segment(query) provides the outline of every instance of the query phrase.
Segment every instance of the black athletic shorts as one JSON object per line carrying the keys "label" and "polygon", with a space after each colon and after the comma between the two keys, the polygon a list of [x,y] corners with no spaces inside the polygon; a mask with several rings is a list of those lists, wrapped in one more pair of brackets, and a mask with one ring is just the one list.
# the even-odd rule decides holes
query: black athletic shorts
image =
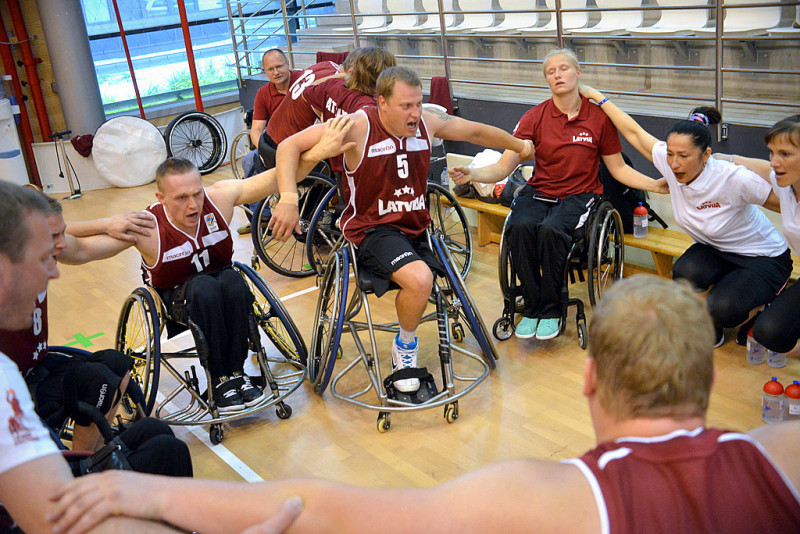
{"label": "black athletic shorts", "polygon": [[444,277],[445,272],[441,264],[429,246],[427,233],[422,234],[416,238],[411,238],[396,228],[388,226],[378,226],[367,232],[366,236],[357,250],[357,258],[360,270],[366,269],[367,273],[361,273],[361,275],[367,274],[372,283],[375,294],[379,297],[389,290],[392,274],[408,263],[419,260],[424,261],[434,273]]}

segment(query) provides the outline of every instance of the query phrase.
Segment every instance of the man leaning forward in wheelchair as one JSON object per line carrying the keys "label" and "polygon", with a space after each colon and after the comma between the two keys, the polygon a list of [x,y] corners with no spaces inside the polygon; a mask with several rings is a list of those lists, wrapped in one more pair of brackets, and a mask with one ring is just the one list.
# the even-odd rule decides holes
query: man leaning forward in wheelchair
{"label": "man leaning forward in wheelchair", "polygon": [[[232,267],[233,244],[229,226],[235,205],[255,201],[277,192],[274,168],[245,180],[224,180],[204,189],[198,170],[192,163],[180,158],[168,158],[156,170],[157,202],[146,209],[156,221],[156,231],[141,237],[134,243],[119,241],[107,236],[97,236],[114,254],[134,245],[142,256],[142,264],[149,282],[160,294],[170,316],[182,323],[193,322],[205,335],[208,348],[207,363],[213,389],[213,397],[220,413],[231,413],[259,403],[264,397],[263,391],[252,384],[243,369],[248,349],[248,314],[252,308],[253,296],[243,279]],[[341,153],[342,138],[351,127],[349,118],[337,118],[321,126],[324,133],[317,144],[304,153],[298,172],[299,181],[321,160]]]}
{"label": "man leaning forward in wheelchair", "polygon": [[[418,341],[416,333],[433,287],[433,271],[441,269],[424,235],[431,220],[424,199],[430,162],[431,137],[469,142],[512,151],[521,161],[532,156],[532,143],[516,138],[497,128],[451,116],[439,111],[422,109],[422,84],[414,72],[404,67],[392,67],[383,71],[377,79],[377,106],[367,106],[350,115],[354,125],[343,141],[352,143],[344,152],[343,196],[348,202],[340,220],[344,236],[356,246],[358,263],[368,271],[378,297],[388,290],[390,281],[401,287],[394,300],[400,329],[392,344],[392,371],[417,368]],[[313,126],[283,141],[278,147],[277,168],[281,197],[270,221],[273,237],[287,241],[299,227],[296,181],[299,155],[318,141],[323,131],[321,126]],[[401,393],[413,393],[421,387],[419,378],[398,378],[393,384]]]}

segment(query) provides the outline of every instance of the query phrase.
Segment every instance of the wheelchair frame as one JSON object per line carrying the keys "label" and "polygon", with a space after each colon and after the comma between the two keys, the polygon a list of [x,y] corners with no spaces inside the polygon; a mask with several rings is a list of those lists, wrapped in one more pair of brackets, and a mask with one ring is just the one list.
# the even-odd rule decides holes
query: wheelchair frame
{"label": "wheelchair frame", "polygon": [[[562,294],[562,318],[560,326],[559,336],[565,331],[569,306],[576,306],[576,323],[579,346],[585,350],[588,340],[584,304],[581,299],[569,297],[569,283],[575,283],[575,271],[577,270],[579,281],[584,282],[584,268],[587,273],[590,305],[594,307],[600,300],[606,288],[612,281],[621,279],[623,274],[624,258],[624,232],[619,214],[606,197],[601,197],[591,209],[587,222],[579,234],[573,237],[564,267]],[[503,226],[498,264],[500,286],[504,301],[502,316],[494,322],[493,331],[495,338],[502,341],[511,337],[515,329],[515,313],[521,310],[518,305],[518,299],[522,298],[521,286],[516,284],[517,279],[507,239],[507,227],[511,212],[508,213]]]}
{"label": "wheelchair frame", "polygon": [[324,174],[313,171],[298,184],[300,224],[301,233],[294,233],[288,241],[280,241],[273,238],[267,227],[270,216],[265,214],[268,210],[272,211],[279,200],[279,195],[271,195],[260,201],[253,213],[251,224],[251,235],[254,249],[251,264],[257,271],[260,258],[271,270],[283,275],[293,277],[304,277],[317,273],[313,265],[306,264],[305,246],[311,221],[317,207],[321,200],[330,189],[336,189],[332,179]]}
{"label": "wheelchair frame", "polygon": [[[437,310],[423,317],[422,322],[437,320],[439,343],[438,353],[442,376],[442,391],[420,403],[391,398],[386,390],[379,360],[375,330],[395,333],[400,330],[397,322],[378,324],[373,323],[368,297],[370,291],[357,281],[348,304],[349,274],[351,264],[358,280],[352,244],[340,242],[331,253],[321,282],[309,363],[309,380],[318,394],[322,395],[330,383],[330,393],[335,397],[360,406],[378,411],[377,428],[381,433],[390,429],[390,412],[409,411],[444,406],[444,417],[450,424],[459,417],[458,400],[470,392],[485,379],[496,365],[497,353],[489,338],[489,334],[458,271],[448,248],[440,234],[434,233],[429,235],[432,248],[444,267],[446,274],[443,284],[439,284],[435,276],[431,299]],[[335,361],[342,355],[341,336],[344,331],[351,332],[358,354],[334,376]],[[367,383],[353,392],[343,392],[339,387],[342,380],[361,363],[367,373]],[[451,350],[463,355],[479,364],[480,371],[464,377],[454,370]],[[466,322],[483,354],[476,354],[464,348],[451,344],[451,335],[458,343],[464,339],[464,329],[461,320]],[[369,354],[358,334],[363,330],[369,331]],[[360,398],[371,390],[375,391],[378,400],[370,403]],[[456,390],[456,385],[460,381],[468,384],[463,390]],[[357,321],[356,317],[363,309],[366,321]]]}
{"label": "wheelchair frame", "polygon": [[[167,318],[164,305],[156,291],[148,286],[135,289],[125,302],[119,318],[116,336],[116,348],[134,357],[133,379],[139,384],[144,396],[144,412],[173,425],[210,425],[210,439],[215,445],[224,439],[223,423],[247,417],[273,405],[280,419],[291,417],[292,409],[284,400],[304,382],[307,350],[300,333],[281,302],[261,276],[249,267],[234,261],[234,266],[244,278],[255,298],[252,312],[249,317],[249,336],[250,350],[256,353],[260,376],[264,381],[265,399],[254,406],[233,414],[221,415],[215,405],[210,375],[205,364],[207,347],[204,335],[190,319],[188,326],[196,346],[179,352],[163,353],[161,347],[161,338]],[[206,391],[202,392],[194,365],[184,374],[170,362],[171,358],[198,358],[205,371]],[[177,382],[177,386],[156,405],[162,365]],[[261,341],[262,332],[274,347],[279,355],[268,354]],[[270,368],[281,364],[289,370],[275,372]],[[168,414],[166,407],[174,400],[176,410]],[[189,399],[178,399],[179,394],[189,393]]]}

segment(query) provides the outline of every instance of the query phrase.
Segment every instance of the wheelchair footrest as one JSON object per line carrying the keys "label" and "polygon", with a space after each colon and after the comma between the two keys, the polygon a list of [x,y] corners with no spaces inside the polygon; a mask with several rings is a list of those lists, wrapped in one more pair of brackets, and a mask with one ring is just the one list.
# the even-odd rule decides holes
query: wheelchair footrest
{"label": "wheelchair footrest", "polygon": [[[384,379],[384,386],[389,398],[397,401],[416,404],[423,404],[438,395],[438,390],[432,375],[428,371],[424,366],[423,368],[417,368],[401,369],[391,374]],[[409,393],[398,391],[393,382],[399,380],[409,379],[411,378],[416,378],[420,380],[420,386],[417,391]]]}

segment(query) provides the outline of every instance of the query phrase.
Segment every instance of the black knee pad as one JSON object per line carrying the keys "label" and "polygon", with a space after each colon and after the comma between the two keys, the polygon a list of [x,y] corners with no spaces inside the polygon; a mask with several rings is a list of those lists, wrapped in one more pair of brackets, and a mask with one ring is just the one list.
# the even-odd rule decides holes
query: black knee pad
{"label": "black knee pad", "polygon": [[78,425],[87,426],[93,422],[92,415],[84,412],[78,408],[78,402],[81,401],[97,409],[103,416],[109,412],[117,401],[118,391],[122,378],[104,364],[95,362],[87,362],[69,370],[64,377],[64,406],[67,413],[74,418]]}
{"label": "black knee pad", "polygon": [[122,379],[132,369],[134,361],[132,357],[117,350],[111,349],[105,349],[94,353],[87,361],[101,363],[110,369],[113,373]]}
{"label": "black knee pad", "polygon": [[121,439],[129,449],[133,450],[140,446],[141,444],[154,437],[164,435],[174,438],[174,433],[168,424],[154,418],[146,417],[130,425],[125,431],[120,434]]}

